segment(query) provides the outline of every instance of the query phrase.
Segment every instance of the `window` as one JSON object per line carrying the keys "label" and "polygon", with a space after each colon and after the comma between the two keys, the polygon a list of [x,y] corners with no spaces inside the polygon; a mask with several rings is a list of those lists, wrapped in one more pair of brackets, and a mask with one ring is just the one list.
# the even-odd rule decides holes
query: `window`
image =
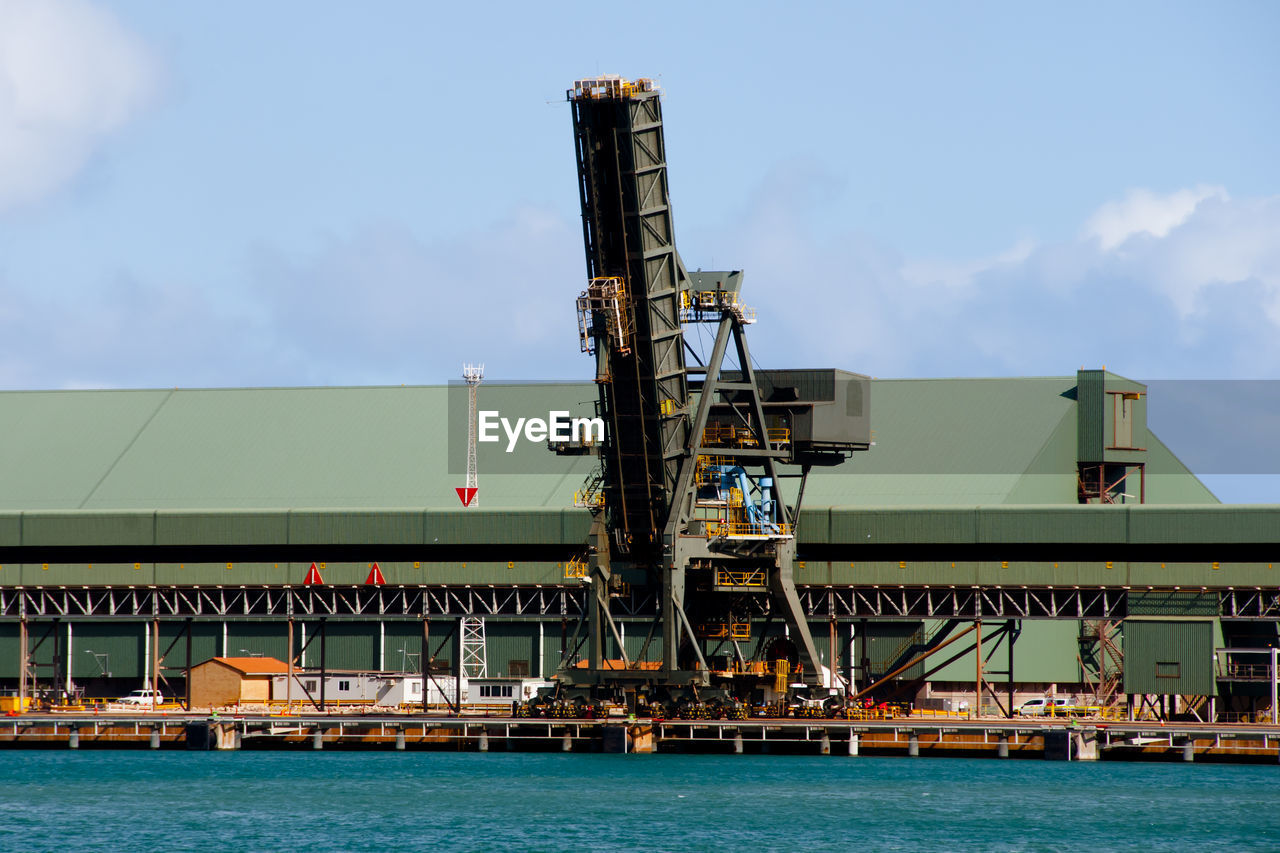
{"label": "window", "polygon": [[408,683],[408,691],[410,696],[421,696],[421,684],[415,681]]}
{"label": "window", "polygon": [[1163,662],[1157,661],[1155,667],[1155,677],[1160,678],[1180,678],[1180,662]]}
{"label": "window", "polygon": [[512,697],[513,693],[513,687],[509,685],[503,687],[503,696],[508,698]]}
{"label": "window", "polygon": [[308,679],[304,684],[304,689],[309,692],[312,692],[316,691],[318,686],[317,681],[313,679]]}
{"label": "window", "polygon": [[350,680],[338,680],[338,691],[350,691]]}

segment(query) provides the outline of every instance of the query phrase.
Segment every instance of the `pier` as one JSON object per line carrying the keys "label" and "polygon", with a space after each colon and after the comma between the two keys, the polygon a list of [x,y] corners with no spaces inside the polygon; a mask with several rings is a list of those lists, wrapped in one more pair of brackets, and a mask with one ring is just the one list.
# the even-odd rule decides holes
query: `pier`
{"label": "pier", "polygon": [[536,719],[505,717],[450,717],[423,715],[212,715],[138,713],[134,714],[31,714],[0,721],[0,749],[350,750],[535,751],[638,753],[804,754],[841,756],[976,757],[1063,760],[1129,760],[1280,763],[1280,727],[1270,725],[1127,722],[1092,722],[1073,720],[942,719],[864,721],[763,719],[756,720]]}

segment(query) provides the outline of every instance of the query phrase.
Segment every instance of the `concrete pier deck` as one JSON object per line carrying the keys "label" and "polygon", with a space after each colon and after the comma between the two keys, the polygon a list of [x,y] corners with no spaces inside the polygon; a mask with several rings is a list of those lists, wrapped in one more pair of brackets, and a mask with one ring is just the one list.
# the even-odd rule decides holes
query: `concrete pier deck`
{"label": "concrete pier deck", "polygon": [[666,752],[934,756],[978,756],[1070,760],[1149,760],[1280,763],[1280,727],[1260,724],[1210,724],[1012,719],[899,719],[875,721],[756,719],[743,721],[709,720],[544,719],[388,714],[223,715],[135,712],[119,714],[34,713],[0,719],[0,748],[71,749],[293,749]]}

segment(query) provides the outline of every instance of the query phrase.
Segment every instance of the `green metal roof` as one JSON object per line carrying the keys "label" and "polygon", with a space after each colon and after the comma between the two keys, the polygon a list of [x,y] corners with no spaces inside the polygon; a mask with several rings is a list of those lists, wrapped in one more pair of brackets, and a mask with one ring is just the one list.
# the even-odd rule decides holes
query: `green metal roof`
{"label": "green metal roof", "polygon": [[[459,506],[453,489],[464,482],[465,391],[444,386],[0,392],[0,510],[274,510],[309,507],[450,509]],[[1024,503],[1075,503],[1075,377],[1033,379],[878,380],[872,383],[874,446],[841,467],[814,470],[804,499],[807,507],[895,507]],[[480,446],[480,507],[565,508],[595,462],[591,457],[555,456],[543,446],[520,441],[512,454],[505,453],[504,441]],[[589,416],[596,389],[590,383],[494,384],[479,387],[479,405],[511,417],[544,417],[554,409]],[[1157,439],[1151,443],[1148,471],[1148,503],[1212,503],[1214,498]]]}

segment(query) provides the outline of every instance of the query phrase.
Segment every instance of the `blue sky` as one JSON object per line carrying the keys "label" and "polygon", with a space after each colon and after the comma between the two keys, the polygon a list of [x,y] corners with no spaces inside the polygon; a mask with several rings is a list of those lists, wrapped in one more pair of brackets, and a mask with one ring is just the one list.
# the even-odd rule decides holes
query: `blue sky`
{"label": "blue sky", "polygon": [[[584,278],[569,112],[563,94],[574,79],[604,73],[658,77],[663,89],[677,244],[690,267],[746,269],[746,296],[762,313],[751,342],[758,361],[769,366],[832,365],[880,376],[1061,375],[1100,365],[1139,379],[1280,379],[1280,4],[804,4],[486,4],[0,0],[0,336],[0,388],[436,383],[455,377],[462,360],[486,361],[491,376],[519,379],[587,377],[591,365],[577,352],[572,305]],[[1215,487],[1227,498],[1280,500],[1274,477]]]}

